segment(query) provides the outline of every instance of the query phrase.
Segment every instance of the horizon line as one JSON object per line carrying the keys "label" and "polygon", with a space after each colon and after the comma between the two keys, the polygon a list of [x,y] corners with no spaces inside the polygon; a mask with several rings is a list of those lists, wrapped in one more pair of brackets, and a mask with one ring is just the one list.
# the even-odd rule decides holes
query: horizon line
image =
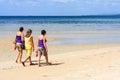
{"label": "horizon line", "polygon": [[89,14],[91,15],[87,14],[89,15],[0,15],[1,16],[14,16],[12,17],[17,16],[115,16],[120,15],[120,14]]}

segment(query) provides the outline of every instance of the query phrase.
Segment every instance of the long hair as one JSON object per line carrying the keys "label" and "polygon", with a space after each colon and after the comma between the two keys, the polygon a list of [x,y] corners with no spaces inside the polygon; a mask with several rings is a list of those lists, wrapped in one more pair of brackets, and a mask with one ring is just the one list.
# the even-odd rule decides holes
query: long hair
{"label": "long hair", "polygon": [[30,37],[31,33],[32,35],[32,30],[30,29],[28,29],[26,33],[25,37]]}

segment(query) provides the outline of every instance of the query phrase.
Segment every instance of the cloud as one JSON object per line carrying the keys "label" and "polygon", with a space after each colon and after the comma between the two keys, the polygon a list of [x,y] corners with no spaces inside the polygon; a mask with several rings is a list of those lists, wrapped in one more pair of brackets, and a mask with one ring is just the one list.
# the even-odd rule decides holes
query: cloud
{"label": "cloud", "polygon": [[0,2],[10,2],[14,3],[18,2],[22,3],[20,2],[29,3],[34,3],[47,2],[57,2],[64,3],[75,2],[76,1],[80,4],[84,3],[84,2],[92,4],[93,3],[101,4],[101,3],[105,4],[103,3],[112,3],[110,4],[115,3],[113,4],[117,3],[115,4],[120,4],[120,0],[0,0]]}
{"label": "cloud", "polygon": [[77,1],[78,0],[49,0],[55,2],[65,3]]}
{"label": "cloud", "polygon": [[[36,14],[40,14],[44,15],[46,14],[50,15],[49,14],[53,15],[56,14],[54,15],[61,14],[59,15],[64,14],[78,14],[76,15],[83,14],[95,14],[112,13],[118,13],[120,9],[120,0],[0,0],[0,10],[3,10],[3,12],[1,13],[0,14],[5,14],[4,13],[8,14],[5,12],[4,11],[7,11],[11,13],[12,15],[12,13],[17,14],[17,13],[13,12],[16,11],[21,12],[25,12],[23,13],[19,13],[22,14],[28,14],[32,13]],[[5,10],[3,9],[7,9]],[[11,10],[15,10],[13,11]]]}
{"label": "cloud", "polygon": [[101,4],[105,5],[118,4],[120,4],[120,0],[90,0],[92,1],[88,0],[83,1],[88,4],[99,4],[103,5]]}
{"label": "cloud", "polygon": [[6,3],[17,6],[25,5],[27,6],[31,5],[29,6],[34,6],[38,5],[39,1],[40,0],[0,0],[1,1],[4,3]]}
{"label": "cloud", "polygon": [[30,6],[40,6],[42,3],[42,5],[45,4],[45,5],[51,3],[58,3],[63,4],[61,3],[66,3],[78,1],[80,0],[0,0],[1,3],[0,4],[2,3],[6,3],[12,5],[19,6],[23,5]]}
{"label": "cloud", "polygon": [[14,4],[22,4],[20,3],[29,4],[33,4],[31,3],[36,4],[40,4],[41,2],[46,3],[53,2],[66,3],[77,1],[80,1],[78,0],[0,0],[0,2],[8,2]]}

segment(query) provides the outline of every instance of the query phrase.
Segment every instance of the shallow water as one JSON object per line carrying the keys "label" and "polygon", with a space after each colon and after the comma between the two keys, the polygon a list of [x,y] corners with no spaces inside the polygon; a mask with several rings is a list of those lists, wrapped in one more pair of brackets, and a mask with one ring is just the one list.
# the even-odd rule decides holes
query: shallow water
{"label": "shallow water", "polygon": [[24,34],[28,28],[31,28],[33,31],[33,35],[36,39],[40,33],[41,30],[44,29],[47,31],[47,37],[50,38],[59,38],[59,40],[50,42],[47,44],[52,44],[56,45],[61,44],[76,44],[93,43],[107,43],[116,42],[120,42],[120,18],[118,17],[99,17],[100,16],[96,17],[89,16],[87,17],[73,17],[75,16],[69,17],[29,17],[31,16],[25,17],[19,17],[15,16],[17,17],[0,17],[0,38],[14,38],[14,36],[18,30],[19,26],[23,26],[25,29]]}

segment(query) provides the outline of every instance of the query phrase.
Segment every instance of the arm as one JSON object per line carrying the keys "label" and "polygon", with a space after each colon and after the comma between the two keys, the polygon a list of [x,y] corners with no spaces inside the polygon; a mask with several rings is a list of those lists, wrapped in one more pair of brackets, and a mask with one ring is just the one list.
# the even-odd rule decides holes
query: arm
{"label": "arm", "polygon": [[24,41],[24,34],[22,32],[21,37],[22,35],[22,41]]}
{"label": "arm", "polygon": [[13,43],[16,44],[16,38],[17,34],[16,32],[15,38]]}
{"label": "arm", "polygon": [[36,51],[38,51],[39,46],[38,45],[39,43],[38,42],[40,38],[40,36],[38,36],[37,43],[37,47]]}
{"label": "arm", "polygon": [[33,37],[31,37],[32,47],[34,52],[34,44]]}
{"label": "arm", "polygon": [[16,37],[15,35],[15,39],[13,43],[16,44]]}
{"label": "arm", "polygon": [[43,40],[44,46],[46,50],[47,51],[48,51],[46,43],[46,38],[44,36]]}

